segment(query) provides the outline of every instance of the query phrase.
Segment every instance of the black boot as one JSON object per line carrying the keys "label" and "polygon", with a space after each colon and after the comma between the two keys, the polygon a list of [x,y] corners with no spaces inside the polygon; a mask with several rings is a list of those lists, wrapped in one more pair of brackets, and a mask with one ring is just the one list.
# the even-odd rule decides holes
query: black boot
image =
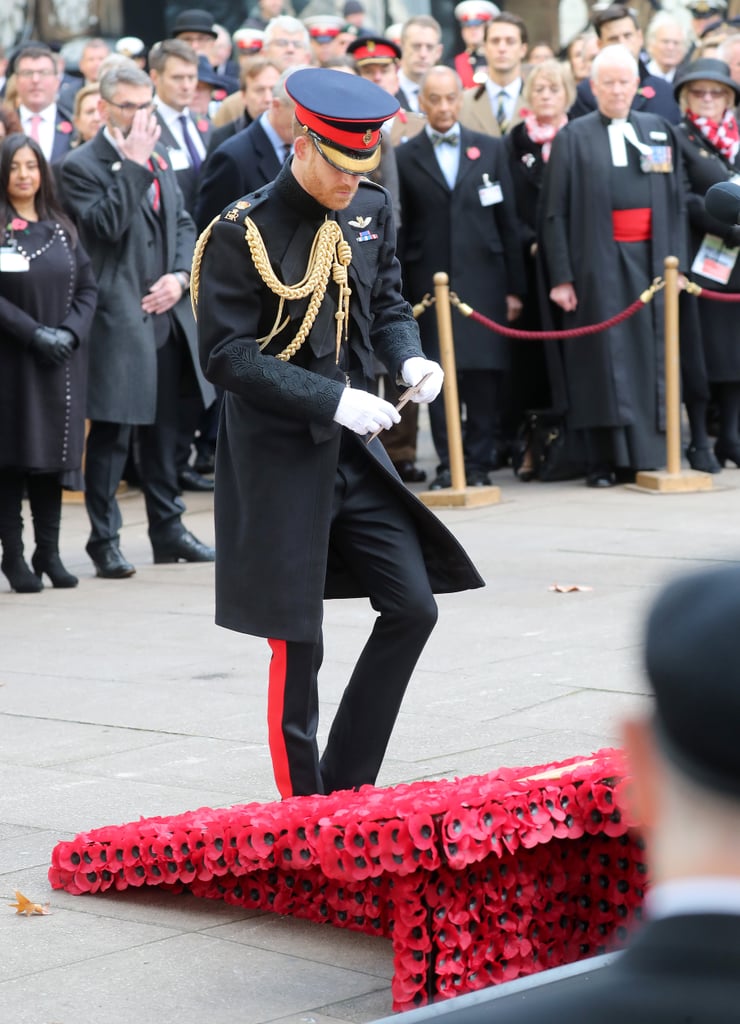
{"label": "black boot", "polygon": [[23,527],[22,514],[23,478],[19,473],[3,472],[0,476],[0,539],[3,551],[0,567],[10,583],[11,589],[19,593],[29,593],[38,592],[43,589],[43,584],[31,571],[23,556],[23,548],[22,531]]}
{"label": "black boot", "polygon": [[44,573],[48,576],[54,588],[72,588],[77,586],[79,581],[77,577],[67,571],[60,559],[58,547],[61,511],[61,487],[51,474],[33,474],[28,481],[28,489],[36,541],[36,549],[31,560],[34,571],[39,581]]}

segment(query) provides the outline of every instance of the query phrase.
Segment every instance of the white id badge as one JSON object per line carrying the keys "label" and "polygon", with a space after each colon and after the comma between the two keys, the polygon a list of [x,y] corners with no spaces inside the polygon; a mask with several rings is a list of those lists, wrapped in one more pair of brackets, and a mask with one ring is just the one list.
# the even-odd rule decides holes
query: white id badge
{"label": "white id badge", "polygon": [[15,247],[10,246],[8,247],[0,247],[0,272],[29,272],[30,266],[28,259],[19,252]]}
{"label": "white id badge", "polygon": [[491,182],[488,174],[483,174],[483,184],[478,189],[479,199],[482,207],[486,207],[500,203],[504,200],[500,182]]}
{"label": "white id badge", "polygon": [[174,171],[178,171],[186,169],[190,167],[188,156],[182,149],[171,148],[166,152],[171,166]]}

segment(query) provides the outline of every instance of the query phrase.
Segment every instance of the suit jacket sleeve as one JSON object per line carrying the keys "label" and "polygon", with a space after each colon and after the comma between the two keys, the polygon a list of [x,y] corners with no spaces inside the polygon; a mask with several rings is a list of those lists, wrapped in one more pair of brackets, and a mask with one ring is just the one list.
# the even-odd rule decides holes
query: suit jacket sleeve
{"label": "suit jacket sleeve", "polygon": [[494,209],[498,230],[506,251],[507,288],[505,294],[523,297],[527,292],[526,275],[521,244],[509,244],[514,240],[520,240],[521,227],[517,212],[515,190],[508,159],[508,151],[503,141],[498,144],[498,177],[505,202],[496,204]]}
{"label": "suit jacket sleeve", "polygon": [[199,231],[203,231],[213,219],[230,203],[237,199],[242,193],[241,183],[242,179],[236,160],[219,148],[208,159],[195,206],[195,219]]}
{"label": "suit jacket sleeve", "polygon": [[175,188],[177,204],[176,246],[169,270],[184,270],[190,272],[195,244],[197,239],[195,225],[193,219],[185,208],[183,194],[175,179]]}
{"label": "suit jacket sleeve", "polygon": [[130,228],[134,217],[138,214],[141,203],[154,179],[153,173],[146,167],[127,159],[120,162],[120,169],[108,175],[96,174],[94,165],[86,160],[70,158],[62,164],[61,177],[65,202],[78,222],[101,239],[111,242],[118,242]]}
{"label": "suit jacket sleeve", "polygon": [[548,279],[548,288],[575,281],[570,257],[568,229],[570,218],[570,186],[571,160],[569,131],[565,127],[555,136],[543,179],[542,196],[542,217],[541,222],[543,253]]}

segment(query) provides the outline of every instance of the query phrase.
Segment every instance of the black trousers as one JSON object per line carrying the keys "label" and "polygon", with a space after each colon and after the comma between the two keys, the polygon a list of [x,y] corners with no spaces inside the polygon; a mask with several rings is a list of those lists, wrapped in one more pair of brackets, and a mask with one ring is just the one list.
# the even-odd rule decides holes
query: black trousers
{"label": "black trousers", "polygon": [[365,589],[378,616],[345,689],[333,721],[323,756],[319,758],[316,734],[319,719],[318,674],[323,657],[323,639],[314,644],[271,639],[272,654],[268,696],[268,730],[275,780],[282,797],[330,792],[375,783],[409,679],[438,617],[413,519],[388,484],[371,472],[354,438],[344,438],[335,487],[332,524],[332,546]]}
{"label": "black trousers", "polygon": [[[460,405],[465,407],[465,420],[463,434],[464,457],[466,470],[484,472],[489,468],[492,450],[500,432],[501,422],[501,403],[500,399],[503,376],[502,371],[467,369],[456,372]],[[443,396],[441,394],[429,406],[430,426],[434,445],[441,469],[449,469],[449,448]]]}
{"label": "black trousers", "polygon": [[155,422],[151,425],[139,426],[92,420],[86,446],[85,477],[85,500],[91,527],[89,546],[92,550],[111,541],[118,542],[122,520],[115,494],[124,472],[132,436],[135,430],[135,455],[141,486],[144,491],[150,538],[153,543],[168,539],[182,530],[181,516],[186,507],[179,496],[176,455],[181,418],[180,407],[184,381],[194,377],[190,355],[180,334],[173,330],[157,351],[157,401]]}

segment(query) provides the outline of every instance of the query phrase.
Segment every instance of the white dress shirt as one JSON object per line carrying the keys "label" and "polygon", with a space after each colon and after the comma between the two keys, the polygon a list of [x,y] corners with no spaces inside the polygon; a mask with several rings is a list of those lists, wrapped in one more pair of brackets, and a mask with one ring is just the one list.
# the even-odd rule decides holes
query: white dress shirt
{"label": "white dress shirt", "polygon": [[268,116],[269,110],[262,113],[259,118],[259,122],[272,146],[279,162],[282,165],[291,151],[291,147],[281,139],[277,132],[271,123]]}
{"label": "white dress shirt", "polygon": [[156,108],[169,130],[176,140],[179,148],[187,154],[188,150],[184,139],[182,122],[178,119],[184,114],[187,119],[187,127],[189,137],[202,160],[205,160],[206,150],[200,134],[192,122],[190,113],[188,108],[178,111],[164,103],[155,96],[154,102]]}
{"label": "white dress shirt", "polygon": [[517,78],[505,86],[500,86],[489,78],[486,82],[486,89],[493,113],[494,119],[498,120],[497,116],[498,110],[500,93],[502,97],[505,115],[504,123],[508,124],[512,120],[516,106],[523,84],[521,78]]}
{"label": "white dress shirt", "polygon": [[[55,103],[36,113],[42,119],[38,124],[38,141],[45,158],[50,162],[54,143],[55,133],[57,129],[56,122],[57,107]],[[36,115],[21,104],[18,111],[24,134],[32,137],[32,126],[31,119]]]}
{"label": "white dress shirt", "polygon": [[399,67],[398,76],[399,89],[403,91],[408,100],[408,109],[413,111],[419,113],[419,94],[420,88],[419,83],[412,81]]}
{"label": "white dress shirt", "polygon": [[653,885],[646,894],[645,903],[647,915],[651,920],[689,914],[726,914],[740,916],[740,877],[696,877],[676,880]]}
{"label": "white dress shirt", "polygon": [[[448,132],[440,133],[432,129],[429,125],[425,125],[425,131],[432,142],[436,159],[449,188],[453,189],[458,174],[460,159],[460,125],[456,122]],[[452,145],[446,143],[434,144],[434,140],[437,135],[452,136],[457,139],[457,145]]]}

